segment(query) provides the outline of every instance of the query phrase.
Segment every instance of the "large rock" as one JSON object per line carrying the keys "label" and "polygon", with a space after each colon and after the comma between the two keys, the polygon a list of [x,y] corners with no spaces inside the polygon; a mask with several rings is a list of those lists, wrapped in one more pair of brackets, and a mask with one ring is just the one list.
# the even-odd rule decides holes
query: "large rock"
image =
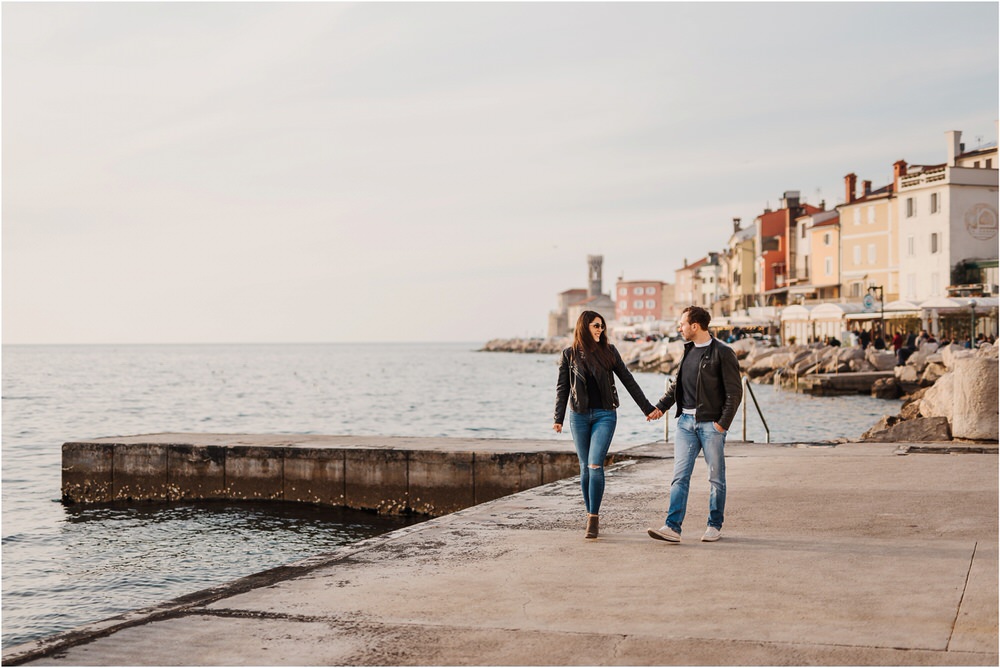
{"label": "large rock", "polygon": [[901,394],[901,390],[895,378],[881,378],[874,381],[871,391],[871,396],[875,398],[886,399],[897,399]]}
{"label": "large rock", "polygon": [[891,352],[881,351],[874,348],[869,348],[866,352],[865,357],[866,361],[877,371],[886,371],[894,369],[896,362],[896,358],[895,354]]}
{"label": "large rock", "polygon": [[927,389],[920,401],[919,414],[924,417],[943,417],[951,421],[953,412],[954,383],[955,377],[953,373],[946,373],[934,385]]}
{"label": "large rock", "polygon": [[955,375],[953,401],[952,430],[955,438],[975,440],[998,440],[998,369],[995,351],[985,350],[979,354],[954,358],[955,369],[950,375]]}
{"label": "large rock", "polygon": [[931,386],[939,379],[948,372],[948,370],[943,363],[939,362],[929,362],[920,376],[919,383],[922,386]]}
{"label": "large rock", "polygon": [[863,435],[861,440],[871,442],[936,442],[952,440],[952,436],[947,418],[941,417],[919,418],[910,420],[891,422],[892,418],[882,418],[889,424],[886,428],[876,429],[885,423],[881,422]]}

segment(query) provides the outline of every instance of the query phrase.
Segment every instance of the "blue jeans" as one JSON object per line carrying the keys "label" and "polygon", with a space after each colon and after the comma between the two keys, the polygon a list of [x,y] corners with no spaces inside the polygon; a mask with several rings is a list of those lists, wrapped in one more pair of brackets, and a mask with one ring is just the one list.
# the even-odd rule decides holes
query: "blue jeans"
{"label": "blue jeans", "polygon": [[617,415],[616,410],[594,409],[579,413],[570,410],[570,426],[580,464],[581,487],[587,512],[598,515],[605,487],[604,464],[617,423]]}
{"label": "blue jeans", "polygon": [[686,513],[690,479],[698,454],[702,452],[709,469],[710,492],[708,525],[721,529],[723,525],[726,494],[726,486],[724,448],[726,433],[720,433],[715,427],[713,422],[696,422],[694,415],[683,414],[678,421],[674,452],[675,463],[670,492],[670,504],[665,524],[679,533]]}

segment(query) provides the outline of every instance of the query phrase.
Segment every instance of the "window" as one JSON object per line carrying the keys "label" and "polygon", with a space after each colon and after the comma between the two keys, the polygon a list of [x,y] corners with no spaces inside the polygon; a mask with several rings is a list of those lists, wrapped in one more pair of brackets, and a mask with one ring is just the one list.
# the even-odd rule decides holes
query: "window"
{"label": "window", "polygon": [[806,239],[807,234],[808,230],[807,226],[804,224],[800,226],[801,231],[800,236],[801,239]]}
{"label": "window", "polygon": [[916,208],[915,201],[913,197],[906,198],[906,217],[912,217],[916,215]]}
{"label": "window", "polygon": [[933,254],[939,252],[938,233],[931,233],[930,238],[930,252]]}
{"label": "window", "polygon": [[910,235],[907,239],[907,255],[912,258],[915,254],[915,237]]}
{"label": "window", "polygon": [[869,264],[875,264],[877,256],[876,248],[876,244],[869,244],[867,249],[868,261]]}
{"label": "window", "polygon": [[651,295],[655,294],[655,288],[651,286],[647,287],[646,286],[645,292],[647,295]]}
{"label": "window", "polygon": [[623,287],[619,289],[619,294],[622,296],[627,296],[628,292],[628,289]]}
{"label": "window", "polygon": [[825,258],[825,262],[824,266],[825,270],[825,276],[832,276],[833,272],[832,269],[833,267],[832,262],[832,258]]}
{"label": "window", "polygon": [[830,233],[825,233],[823,236],[823,242],[824,246],[830,246],[832,242],[832,237]]}
{"label": "window", "polygon": [[930,196],[930,213],[937,213],[939,210],[939,204],[938,193],[932,193]]}
{"label": "window", "polygon": [[991,168],[992,166],[992,159],[986,159],[985,163],[985,167],[987,168]]}
{"label": "window", "polygon": [[651,309],[655,308],[655,304],[656,305],[654,300],[646,300],[645,305],[646,309]]}
{"label": "window", "polygon": [[861,212],[860,208],[855,208],[853,213],[854,225],[861,225]]}
{"label": "window", "polygon": [[931,283],[930,290],[932,296],[937,296],[941,294],[939,288],[940,278],[940,274],[936,273],[931,273]]}
{"label": "window", "polygon": [[850,288],[851,297],[861,297],[861,283],[855,282],[856,283],[851,283]]}
{"label": "window", "polygon": [[856,244],[853,248],[853,265],[861,265],[861,246]]}
{"label": "window", "polygon": [[980,164],[979,161],[974,161],[973,166],[975,168],[979,168]]}
{"label": "window", "polygon": [[634,294],[638,295],[642,295],[643,293],[643,288],[641,287],[635,287],[633,291],[634,291]]}
{"label": "window", "polygon": [[876,212],[874,206],[869,206],[867,209],[868,224],[874,224],[876,221]]}
{"label": "window", "polygon": [[908,274],[906,278],[907,292],[907,298],[914,298],[916,295],[916,278],[915,274]]}
{"label": "window", "polygon": [[633,303],[633,308],[637,310],[642,309],[643,307],[643,301],[641,300],[635,300]]}

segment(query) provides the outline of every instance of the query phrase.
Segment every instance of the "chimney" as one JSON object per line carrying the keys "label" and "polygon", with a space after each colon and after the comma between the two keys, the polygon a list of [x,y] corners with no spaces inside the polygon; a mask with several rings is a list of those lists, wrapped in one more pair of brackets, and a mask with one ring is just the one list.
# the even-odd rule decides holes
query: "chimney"
{"label": "chimney", "polygon": [[947,155],[947,166],[956,166],[956,157],[962,153],[963,147],[961,140],[962,131],[953,131],[945,132],[947,141],[946,143]]}
{"label": "chimney", "polygon": [[735,217],[731,220],[733,220],[734,234],[740,232],[741,230],[741,218],[737,217]]}
{"label": "chimney", "polygon": [[787,209],[795,208],[799,206],[800,198],[800,191],[785,191],[783,194],[782,208]]}
{"label": "chimney", "polygon": [[819,204],[819,207],[820,209],[825,211],[825,199],[822,199]]}
{"label": "chimney", "polygon": [[864,180],[862,183],[863,188],[864,196],[867,196],[871,194],[871,188],[872,182],[869,180]]}
{"label": "chimney", "polygon": [[897,193],[899,192],[899,179],[907,173],[907,164],[905,160],[898,160],[893,165],[893,191]]}
{"label": "chimney", "polygon": [[855,201],[856,197],[856,184],[857,178],[854,173],[850,173],[845,176],[845,203],[851,203]]}

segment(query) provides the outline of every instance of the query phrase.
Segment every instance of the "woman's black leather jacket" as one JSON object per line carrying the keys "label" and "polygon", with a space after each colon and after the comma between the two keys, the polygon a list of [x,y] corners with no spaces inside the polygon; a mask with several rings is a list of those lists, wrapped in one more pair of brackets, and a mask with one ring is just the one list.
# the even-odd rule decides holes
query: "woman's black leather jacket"
{"label": "woman's black leather jacket", "polygon": [[[579,353],[575,352],[573,346],[563,350],[560,362],[554,418],[554,424],[564,424],[566,409],[568,400],[574,412],[581,412],[589,410],[586,382]],[[645,416],[654,411],[654,407],[647,399],[614,345],[608,345],[614,357],[614,365],[610,371],[598,365],[591,372],[599,384],[605,405],[610,405],[617,409],[620,403],[614,381],[614,375],[618,376]]]}

